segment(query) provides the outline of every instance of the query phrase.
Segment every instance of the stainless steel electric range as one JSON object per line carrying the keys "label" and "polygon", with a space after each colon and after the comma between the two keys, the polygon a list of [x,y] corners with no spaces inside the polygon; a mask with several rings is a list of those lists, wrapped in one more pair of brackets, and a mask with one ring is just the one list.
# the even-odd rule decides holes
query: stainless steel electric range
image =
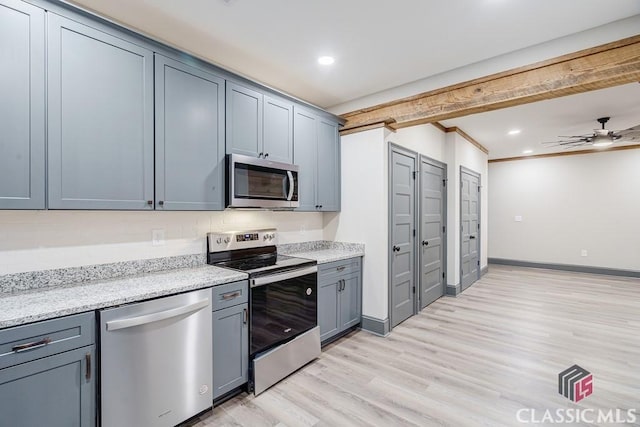
{"label": "stainless steel electric range", "polygon": [[249,388],[257,395],[293,372],[316,358],[320,355],[320,337],[317,322],[317,263],[313,260],[277,254],[277,232],[274,228],[237,232],[207,233],[208,264],[244,272],[249,275],[249,324],[250,374]]}

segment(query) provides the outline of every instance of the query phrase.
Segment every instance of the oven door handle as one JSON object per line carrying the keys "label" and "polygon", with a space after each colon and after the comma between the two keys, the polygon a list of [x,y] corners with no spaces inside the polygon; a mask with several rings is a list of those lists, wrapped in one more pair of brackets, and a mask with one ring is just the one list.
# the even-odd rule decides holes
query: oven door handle
{"label": "oven door handle", "polygon": [[287,171],[287,174],[289,182],[289,189],[287,197],[287,201],[291,201],[293,196],[295,182],[294,181],[293,173],[291,171]]}
{"label": "oven door handle", "polygon": [[250,288],[253,288],[281,281],[303,276],[306,275],[316,273],[318,269],[316,265],[308,267],[301,269],[297,269],[293,271],[288,271],[283,273],[270,275],[268,276],[256,278],[251,280]]}

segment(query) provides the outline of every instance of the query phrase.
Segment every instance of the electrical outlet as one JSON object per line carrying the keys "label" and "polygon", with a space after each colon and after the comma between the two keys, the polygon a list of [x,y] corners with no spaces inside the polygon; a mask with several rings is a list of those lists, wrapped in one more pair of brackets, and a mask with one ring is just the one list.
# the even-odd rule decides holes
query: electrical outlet
{"label": "electrical outlet", "polygon": [[582,249],[581,252],[581,256],[583,257],[587,257],[588,255],[588,253],[586,249]]}
{"label": "electrical outlet", "polygon": [[523,219],[522,216],[518,215],[516,216],[515,217],[515,222],[522,222]]}
{"label": "electrical outlet", "polygon": [[165,245],[165,230],[163,229],[156,229],[152,230],[152,245],[155,246],[160,246]]}

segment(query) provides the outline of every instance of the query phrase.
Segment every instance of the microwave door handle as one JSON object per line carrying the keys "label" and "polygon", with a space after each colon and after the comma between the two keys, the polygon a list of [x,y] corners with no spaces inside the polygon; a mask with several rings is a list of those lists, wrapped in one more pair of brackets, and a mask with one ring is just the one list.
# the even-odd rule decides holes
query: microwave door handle
{"label": "microwave door handle", "polygon": [[287,197],[287,201],[291,201],[293,196],[294,188],[294,179],[293,174],[291,171],[287,171],[287,175],[289,180],[289,189]]}

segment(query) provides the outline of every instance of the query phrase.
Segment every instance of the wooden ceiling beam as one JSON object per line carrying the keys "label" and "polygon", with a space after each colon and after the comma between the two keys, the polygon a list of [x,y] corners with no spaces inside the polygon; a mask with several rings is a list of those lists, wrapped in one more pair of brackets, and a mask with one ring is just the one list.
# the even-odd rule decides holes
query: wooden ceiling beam
{"label": "wooden ceiling beam", "polygon": [[342,130],[355,129],[380,123],[395,129],[443,120],[518,105],[640,81],[640,35],[507,71],[413,96],[395,101],[343,114],[346,123]]}
{"label": "wooden ceiling beam", "polygon": [[543,158],[556,157],[578,155],[598,153],[604,153],[614,151],[628,150],[635,149],[640,149],[640,144],[633,144],[635,145],[630,145],[609,147],[605,149],[600,148],[570,151],[532,155],[493,159],[488,160],[488,163],[493,163],[513,161],[537,159]]}

